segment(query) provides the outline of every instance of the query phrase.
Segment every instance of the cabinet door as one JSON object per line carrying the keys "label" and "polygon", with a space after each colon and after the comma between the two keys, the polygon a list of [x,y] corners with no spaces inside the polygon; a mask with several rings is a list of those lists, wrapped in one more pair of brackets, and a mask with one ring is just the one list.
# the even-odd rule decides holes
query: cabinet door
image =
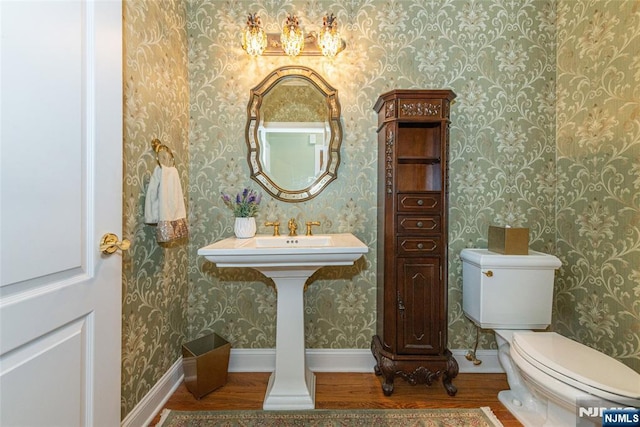
{"label": "cabinet door", "polygon": [[442,307],[440,271],[440,258],[435,257],[427,258],[398,258],[397,271],[397,346],[399,354],[439,354],[442,346],[442,329],[444,324]]}

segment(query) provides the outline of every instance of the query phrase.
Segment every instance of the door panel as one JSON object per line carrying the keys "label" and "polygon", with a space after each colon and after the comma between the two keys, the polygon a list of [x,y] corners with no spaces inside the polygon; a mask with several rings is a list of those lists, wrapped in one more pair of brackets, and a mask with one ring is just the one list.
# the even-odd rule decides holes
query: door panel
{"label": "door panel", "polygon": [[0,426],[22,425],[37,426],[63,425],[110,426],[120,424],[121,253],[104,256],[98,249],[101,236],[109,231],[121,235],[122,221],[122,5],[113,0],[25,1],[0,2],[1,60],[0,122]]}
{"label": "door panel", "polygon": [[435,258],[398,258],[398,301],[399,305],[398,316],[398,354],[438,354],[440,350],[440,332],[439,328],[440,302],[439,294],[440,284],[439,276],[440,272],[440,259]]}
{"label": "door panel", "polygon": [[[86,367],[91,366],[86,359],[88,353],[87,332],[87,319],[80,319],[67,325],[63,326],[17,348],[3,359],[3,374],[0,389],[4,407],[24,408],[24,403],[30,401],[42,402],[38,411],[23,410],[19,411],[10,411],[8,415],[2,417],[3,425],[12,426],[32,426],[41,424],[40,412],[48,413],[48,425],[63,426],[81,426],[86,418],[82,402],[89,400],[87,393],[89,389],[87,382],[91,376]],[[47,379],[40,388],[32,389],[32,384],[25,382],[24,378],[31,375]]]}
{"label": "door panel", "polygon": [[[81,158],[83,149],[83,128],[79,118],[82,112],[83,88],[77,85],[82,81],[83,61],[82,42],[83,34],[82,3],[70,1],[60,2],[2,2],[2,34],[10,36],[2,41],[2,191],[3,195],[2,216],[2,240],[11,246],[2,248],[2,286],[81,266],[83,262],[80,246],[83,222],[81,209],[83,181]],[[32,226],[19,226],[27,212],[40,213]],[[30,263],[22,262],[32,256],[35,242],[38,249],[47,254]],[[48,225],[45,236],[41,234],[44,224]],[[13,178],[19,178],[18,186]]]}

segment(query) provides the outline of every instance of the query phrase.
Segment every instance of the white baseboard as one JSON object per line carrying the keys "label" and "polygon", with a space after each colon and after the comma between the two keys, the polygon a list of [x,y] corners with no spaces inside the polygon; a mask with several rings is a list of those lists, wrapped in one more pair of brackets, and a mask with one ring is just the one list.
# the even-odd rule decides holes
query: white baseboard
{"label": "white baseboard", "polygon": [[[174,364],[139,403],[125,418],[121,423],[121,427],[135,427],[149,425],[153,419],[184,379],[181,357]],[[367,373],[372,372],[375,365],[375,360],[369,349],[307,349],[306,354],[309,370],[316,372],[350,372]],[[274,370],[275,364],[275,349],[231,349],[228,372],[270,372]],[[497,373],[504,372],[499,363],[496,350],[478,350],[475,355],[483,363],[476,365],[466,359],[467,349],[451,350],[459,366],[459,373]]]}
{"label": "white baseboard", "polygon": [[184,377],[182,362],[182,358],[179,358],[126,417],[121,422],[121,427],[133,427],[148,426],[163,407],[166,402],[182,382]]}
{"label": "white baseboard", "polygon": [[[312,371],[317,372],[372,372],[375,365],[375,360],[369,350],[361,349],[308,349],[305,351],[308,368]],[[272,372],[275,367],[275,349],[232,349],[229,364],[229,372]]]}
{"label": "white baseboard", "polygon": [[[375,360],[369,349],[306,349],[308,368],[315,372],[372,372],[375,365]],[[275,349],[232,349],[229,364],[229,372],[272,372],[275,366]],[[483,362],[477,366],[465,358],[468,350],[460,349],[451,351],[459,366],[459,372],[468,373],[500,373],[504,372],[498,360],[497,350],[477,350],[476,357]]]}

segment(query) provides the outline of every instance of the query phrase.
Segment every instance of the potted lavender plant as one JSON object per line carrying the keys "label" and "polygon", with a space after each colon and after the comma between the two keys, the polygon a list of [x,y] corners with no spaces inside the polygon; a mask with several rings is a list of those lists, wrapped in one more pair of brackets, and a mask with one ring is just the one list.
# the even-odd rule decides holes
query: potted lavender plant
{"label": "potted lavender plant", "polygon": [[237,238],[249,238],[254,236],[257,228],[255,218],[258,212],[261,199],[261,194],[251,189],[245,188],[242,192],[237,194],[234,199],[229,194],[222,193],[222,199],[227,207],[233,211],[235,217],[234,232]]}

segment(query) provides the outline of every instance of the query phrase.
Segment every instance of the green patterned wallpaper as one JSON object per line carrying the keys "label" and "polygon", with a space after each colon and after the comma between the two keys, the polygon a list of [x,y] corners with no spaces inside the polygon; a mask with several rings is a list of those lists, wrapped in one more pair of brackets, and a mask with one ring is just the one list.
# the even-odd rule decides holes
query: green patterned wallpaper
{"label": "green patterned wallpaper", "polygon": [[560,2],[558,8],[557,113],[556,217],[558,254],[563,262],[563,268],[556,283],[553,327],[556,331],[613,356],[640,372],[640,0],[610,1]]}
{"label": "green patterned wallpaper", "polygon": [[185,3],[171,1],[125,0],[124,5],[124,142],[123,224],[123,235],[131,241],[131,249],[123,254],[122,407],[123,419],[181,356],[181,344],[185,341],[189,259],[186,242],[159,245],[156,241],[155,227],[144,224],[144,206],[146,189],[157,162],[150,142],[157,137],[173,151],[185,195],[188,188],[189,155],[188,150],[189,118],[189,102]]}
{"label": "green patterned wallpaper", "polygon": [[[317,348],[368,348],[375,329],[376,165],[376,117],[372,107],[379,94],[395,88],[452,88],[458,96],[452,110],[450,173],[449,347],[456,349],[472,347],[476,331],[462,313],[460,249],[486,246],[487,227],[491,222],[531,228],[531,248],[559,255],[565,265],[558,276],[553,328],[617,357],[638,370],[639,296],[637,202],[640,169],[638,151],[638,1],[493,0],[353,1],[230,1],[208,0],[168,1],[126,0],[125,5],[125,235],[135,243],[125,260],[123,318],[123,416],[129,412],[179,357],[181,341],[214,331],[229,339],[237,349],[275,346],[275,293],[272,283],[253,270],[219,269],[196,255],[197,248],[232,234],[233,218],[220,199],[220,192],[234,193],[246,186],[261,189],[249,179],[244,136],[249,90],[277,67],[294,64],[312,67],[339,91],[344,137],[339,177],[318,197],[300,204],[283,203],[264,195],[258,222],[296,217],[299,223],[312,219],[323,222],[318,232],[352,232],[370,247],[370,253],[351,268],[322,269],[312,277],[305,296],[307,346]],[[327,11],[336,14],[349,47],[332,61],[316,57],[249,57],[239,48],[238,30],[244,26],[248,12],[258,12],[268,32],[276,32],[288,11],[298,15],[305,30],[317,29]],[[149,141],[157,135],[174,148],[188,204],[191,237],[187,246],[161,247],[154,241],[152,228],[141,223],[144,192],[154,165]],[[479,348],[496,347],[492,333],[482,333]]]}

